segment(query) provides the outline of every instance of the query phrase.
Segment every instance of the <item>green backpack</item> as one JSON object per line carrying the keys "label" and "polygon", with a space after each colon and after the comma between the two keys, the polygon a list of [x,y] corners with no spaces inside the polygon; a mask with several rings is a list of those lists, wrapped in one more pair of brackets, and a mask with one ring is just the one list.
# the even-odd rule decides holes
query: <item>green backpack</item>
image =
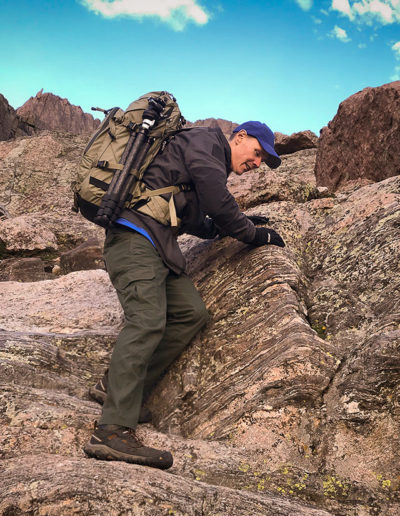
{"label": "green backpack", "polygon": [[[142,181],[143,174],[155,157],[165,146],[173,135],[182,130],[185,122],[175,98],[166,91],[145,94],[130,104],[125,112],[117,107],[104,111],[106,115],[100,126],[91,136],[82,157],[78,174],[78,180],[72,184],[74,195],[74,211],[79,212],[90,221],[94,222],[103,198],[115,174],[123,169],[123,154],[132,132],[138,132],[142,123],[142,116],[149,104],[149,99],[154,98],[161,99],[165,105],[160,118],[150,130],[148,136],[148,150],[142,164],[138,170],[131,171],[136,180],[126,202],[125,206],[150,216],[165,225],[178,226],[180,222],[177,218],[173,199],[173,195],[181,191],[190,189],[187,185],[169,186],[155,190],[149,190]],[[164,198],[169,194],[169,202]]]}

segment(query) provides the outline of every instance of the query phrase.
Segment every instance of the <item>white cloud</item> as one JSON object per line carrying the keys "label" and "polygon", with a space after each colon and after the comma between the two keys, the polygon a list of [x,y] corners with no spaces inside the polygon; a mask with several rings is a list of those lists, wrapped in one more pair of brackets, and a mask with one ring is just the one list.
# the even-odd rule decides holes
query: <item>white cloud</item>
{"label": "white cloud", "polygon": [[314,16],[312,16],[312,18],[313,22],[317,25],[322,24],[322,20],[321,19]]}
{"label": "white cloud", "polygon": [[356,13],[361,16],[365,16],[367,21],[369,19],[375,18],[383,24],[388,24],[393,23],[394,19],[394,13],[392,3],[391,1],[373,0],[361,0],[363,1],[354,3],[353,8]]}
{"label": "white cloud", "polygon": [[341,41],[345,43],[346,43],[352,40],[348,37],[348,36],[346,31],[336,25],[335,24],[334,30],[333,28],[330,34],[333,37],[335,37]]}
{"label": "white cloud", "polygon": [[391,47],[395,54],[396,59],[400,59],[400,41],[399,41],[396,43]]}
{"label": "white cloud", "polygon": [[354,19],[354,15],[352,11],[351,7],[349,3],[349,0],[332,0],[332,7],[331,5],[332,10],[336,10],[347,16],[352,20]]}
{"label": "white cloud", "polygon": [[390,78],[391,81],[395,81],[400,80],[400,66],[396,66],[393,74]]}
{"label": "white cloud", "polygon": [[307,11],[311,9],[313,2],[313,0],[295,0],[298,5],[304,10]]}
{"label": "white cloud", "polygon": [[400,23],[400,0],[332,0],[331,10],[339,11],[342,15],[346,16],[352,21],[364,23],[371,25],[375,22],[385,25],[395,23]]}
{"label": "white cloud", "polygon": [[125,16],[140,19],[144,17],[151,16],[160,18],[164,22],[170,24],[174,30],[182,30],[188,22],[192,21],[200,25],[206,24],[209,18],[204,9],[197,4],[197,0],[93,0],[81,0],[81,3],[90,10],[107,18],[113,18],[119,16]]}

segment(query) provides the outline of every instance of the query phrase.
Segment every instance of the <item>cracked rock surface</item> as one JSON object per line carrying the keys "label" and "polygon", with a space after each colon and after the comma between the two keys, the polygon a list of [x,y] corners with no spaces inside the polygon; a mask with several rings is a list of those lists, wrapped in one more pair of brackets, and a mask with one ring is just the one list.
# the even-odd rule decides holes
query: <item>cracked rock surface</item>
{"label": "cracked rock surface", "polygon": [[[282,166],[273,172],[263,168],[228,182],[243,211],[270,217],[270,226],[281,233],[288,246],[254,248],[229,238],[207,242],[186,235],[179,240],[187,260],[187,267],[209,310],[212,319],[156,386],[149,401],[155,424],[140,425],[138,432],[147,445],[172,451],[175,465],[167,472],[123,463],[98,461],[86,458],[82,450],[101,408],[87,397],[87,389],[102,375],[124,319],[115,294],[104,270],[81,270],[32,282],[0,281],[2,305],[0,312],[0,472],[0,514],[63,514],[204,515],[396,515],[400,513],[399,425],[400,421],[400,273],[399,268],[400,176],[363,186],[355,184],[327,196],[314,185],[315,148],[284,156]],[[70,211],[71,200],[67,186],[74,176],[84,138],[47,132],[31,138],[0,142],[1,167],[0,196],[12,217],[0,222],[2,262],[37,257],[46,262],[94,237],[103,238],[97,229]],[[7,236],[21,233],[32,218],[33,234],[21,241]],[[48,154],[42,163],[37,159],[41,149]],[[43,241],[53,242],[51,250],[42,245]]]}

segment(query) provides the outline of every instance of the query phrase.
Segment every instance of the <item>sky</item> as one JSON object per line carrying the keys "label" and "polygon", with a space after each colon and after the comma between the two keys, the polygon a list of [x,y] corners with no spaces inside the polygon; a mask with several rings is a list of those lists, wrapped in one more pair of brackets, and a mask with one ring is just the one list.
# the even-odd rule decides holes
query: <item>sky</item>
{"label": "sky", "polygon": [[126,108],[132,100],[149,91],[167,90],[175,96],[186,119],[192,121],[212,117],[241,123],[247,120],[260,120],[275,130],[286,134],[309,129],[317,134],[335,116],[340,102],[366,87],[374,87],[400,79],[400,0],[144,0],[0,0],[0,91],[15,110],[41,89],[64,98],[89,113],[91,106]]}

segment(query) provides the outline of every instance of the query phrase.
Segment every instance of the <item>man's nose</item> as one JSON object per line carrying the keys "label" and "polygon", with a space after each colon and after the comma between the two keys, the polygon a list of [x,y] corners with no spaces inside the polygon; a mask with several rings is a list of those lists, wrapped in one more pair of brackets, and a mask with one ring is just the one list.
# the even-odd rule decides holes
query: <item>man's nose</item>
{"label": "man's nose", "polygon": [[256,157],[253,161],[258,169],[259,166],[260,167],[262,159],[262,157],[260,156],[258,157]]}

